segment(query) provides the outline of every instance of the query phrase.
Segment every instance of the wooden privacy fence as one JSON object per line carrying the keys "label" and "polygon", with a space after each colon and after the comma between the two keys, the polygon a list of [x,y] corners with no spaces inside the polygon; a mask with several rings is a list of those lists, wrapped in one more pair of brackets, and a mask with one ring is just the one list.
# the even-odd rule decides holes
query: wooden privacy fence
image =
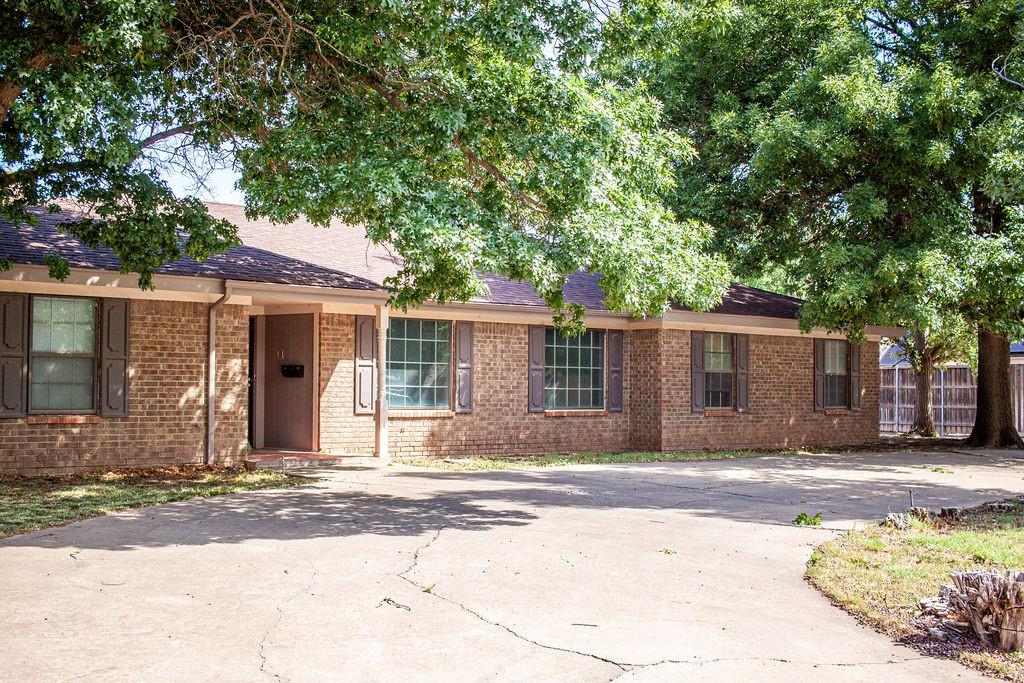
{"label": "wooden privacy fence", "polygon": [[[976,379],[969,367],[953,366],[942,370],[933,370],[932,389],[932,418],[938,433],[943,436],[969,435],[974,424],[976,409]],[[917,400],[916,377],[911,368],[907,367],[881,368],[880,389],[880,431],[884,434],[895,434],[909,432],[917,415]],[[1012,409],[1017,430],[1024,433],[1024,364],[1013,364],[1011,368]]]}

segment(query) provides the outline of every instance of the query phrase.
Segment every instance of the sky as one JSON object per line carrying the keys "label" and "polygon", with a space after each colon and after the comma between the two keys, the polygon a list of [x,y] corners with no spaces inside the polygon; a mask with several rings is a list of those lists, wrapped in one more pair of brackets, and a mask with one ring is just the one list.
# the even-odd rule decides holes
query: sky
{"label": "sky", "polygon": [[234,204],[243,204],[243,194],[235,187],[239,176],[238,173],[230,169],[221,169],[210,172],[207,177],[206,188],[196,188],[194,181],[189,177],[176,171],[169,171],[162,173],[162,177],[166,180],[177,197],[195,196],[202,200]]}

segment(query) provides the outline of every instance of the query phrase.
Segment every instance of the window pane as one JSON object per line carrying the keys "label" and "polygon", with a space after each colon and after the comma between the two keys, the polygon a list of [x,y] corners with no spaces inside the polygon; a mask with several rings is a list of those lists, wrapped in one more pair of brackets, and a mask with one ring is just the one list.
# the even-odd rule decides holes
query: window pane
{"label": "window pane", "polygon": [[848,395],[848,377],[844,375],[826,375],[825,380],[825,403],[826,407],[848,407],[849,402]]}
{"label": "window pane", "polygon": [[847,375],[847,342],[843,341],[838,341],[830,340],[825,342],[825,373],[830,374]]}
{"label": "window pane", "polygon": [[32,410],[93,410],[94,376],[94,366],[92,358],[48,356],[34,356],[31,363],[32,382],[30,403]]}
{"label": "window pane", "polygon": [[704,333],[705,406],[711,408],[733,408],[733,378],[734,364],[733,351],[733,335],[722,333]]}
{"label": "window pane", "polygon": [[389,326],[388,339],[387,377],[388,381],[387,392],[389,403],[395,407],[444,409],[450,407],[450,361],[451,347],[450,326],[449,322],[393,318]]}
{"label": "window pane", "polygon": [[604,374],[604,353],[605,333],[601,330],[588,330],[577,337],[569,338],[552,328],[547,328],[545,336],[545,407],[551,409],[603,408],[604,404],[603,380]]}
{"label": "window pane", "polygon": [[32,315],[32,351],[47,353],[69,353],[90,354],[94,352],[95,340],[95,304],[93,299],[69,299],[45,297],[34,297]]}

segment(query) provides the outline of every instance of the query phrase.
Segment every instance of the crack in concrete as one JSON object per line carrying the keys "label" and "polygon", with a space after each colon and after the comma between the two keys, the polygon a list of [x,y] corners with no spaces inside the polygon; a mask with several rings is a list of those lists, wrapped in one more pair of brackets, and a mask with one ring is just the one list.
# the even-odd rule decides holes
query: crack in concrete
{"label": "crack in concrete", "polygon": [[473,609],[458,601],[438,593],[430,586],[421,585],[406,575],[418,566],[420,554],[431,546],[438,538],[446,526],[441,526],[431,538],[414,552],[413,560],[407,568],[396,576],[433,597],[459,608],[477,619],[494,627],[502,629],[517,639],[543,649],[586,657],[612,665],[624,672],[630,665],[617,662],[611,659],[594,654],[542,643],[527,637],[504,624],[489,619]]}
{"label": "crack in concrete", "polygon": [[446,527],[441,525],[429,539],[415,550],[410,564],[396,576],[422,592],[426,593],[471,615],[482,622],[502,630],[519,640],[542,649],[584,657],[605,663],[618,668],[619,672],[608,680],[613,681],[635,670],[655,667],[670,664],[698,666],[723,662],[769,662],[819,667],[844,667],[897,665],[916,660],[921,657],[893,658],[883,661],[853,662],[820,662],[793,660],[775,657],[750,657],[699,659],[663,659],[652,662],[632,662],[620,661],[593,653],[541,642],[533,639],[500,622],[492,620],[461,602],[439,593],[434,589],[436,585],[428,586],[418,583],[407,575],[419,566],[421,554],[433,545]]}
{"label": "crack in concrete", "polygon": [[284,607],[298,597],[298,596],[308,592],[316,582],[318,571],[317,567],[310,562],[312,573],[308,582],[301,588],[290,595],[289,597],[275,605],[277,616],[273,622],[264,632],[258,644],[258,648],[257,655],[260,660],[259,672],[271,675],[278,680],[288,680],[277,673],[266,670],[267,660],[265,653],[268,638],[279,626],[284,617]]}

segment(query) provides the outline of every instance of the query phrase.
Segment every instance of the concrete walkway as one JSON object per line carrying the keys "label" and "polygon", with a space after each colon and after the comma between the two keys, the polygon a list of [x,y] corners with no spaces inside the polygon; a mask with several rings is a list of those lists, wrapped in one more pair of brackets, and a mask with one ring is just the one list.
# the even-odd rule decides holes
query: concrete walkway
{"label": "concrete walkway", "polygon": [[[218,680],[545,680],[572,681],[635,680],[973,680],[981,677],[953,662],[927,658],[859,625],[803,582],[804,564],[814,546],[843,528],[907,507],[911,487],[920,506],[967,505],[1024,492],[1024,457],[1006,452],[993,454],[859,454],[677,464],[591,466],[457,474],[400,467],[349,466],[325,471],[328,481],[296,489],[235,495],[137,510],[0,541],[0,678],[12,680],[70,679]],[[788,523],[798,512],[823,513],[827,529],[796,528]],[[925,465],[943,465],[955,473],[933,473]]]}

